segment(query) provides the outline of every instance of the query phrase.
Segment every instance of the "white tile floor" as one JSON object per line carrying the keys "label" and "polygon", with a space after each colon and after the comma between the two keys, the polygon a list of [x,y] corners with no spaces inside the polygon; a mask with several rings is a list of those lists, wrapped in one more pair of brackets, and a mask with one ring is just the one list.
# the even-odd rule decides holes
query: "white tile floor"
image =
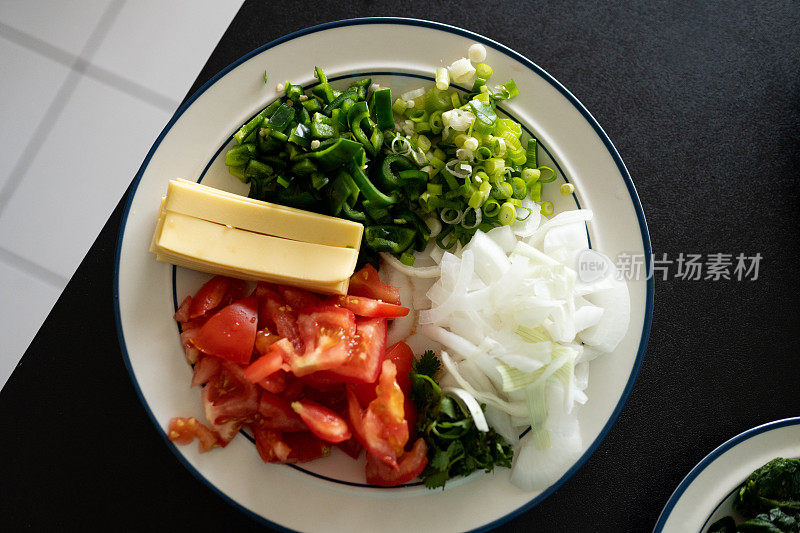
{"label": "white tile floor", "polygon": [[4,385],[20,358],[132,179],[155,138],[176,109],[241,4],[242,0],[0,0],[0,231],[0,301],[5,302],[0,323],[0,389]]}

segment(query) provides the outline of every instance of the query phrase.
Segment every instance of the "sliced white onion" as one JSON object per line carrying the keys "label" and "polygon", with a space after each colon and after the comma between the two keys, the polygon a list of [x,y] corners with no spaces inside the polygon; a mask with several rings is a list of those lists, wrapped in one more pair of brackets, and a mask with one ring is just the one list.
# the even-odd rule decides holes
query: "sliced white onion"
{"label": "sliced white onion", "polygon": [[469,59],[465,58],[461,58],[453,62],[448,68],[452,80],[458,83],[467,81],[475,74],[476,70],[472,65]]}
{"label": "sliced white onion", "polygon": [[443,392],[452,394],[458,397],[462,402],[464,406],[469,412],[474,422],[477,429],[482,432],[489,432],[489,427],[480,405],[472,395],[464,389],[452,387],[444,388]]}
{"label": "sliced white onion", "polygon": [[393,255],[386,252],[380,252],[379,255],[385,262],[395,270],[413,278],[435,278],[440,276],[441,270],[439,265],[435,265],[426,267],[415,267],[403,264]]}
{"label": "sliced white onion", "polygon": [[482,62],[486,59],[487,51],[483,45],[478,43],[474,43],[469,47],[468,52],[469,59],[473,62],[478,63]]}

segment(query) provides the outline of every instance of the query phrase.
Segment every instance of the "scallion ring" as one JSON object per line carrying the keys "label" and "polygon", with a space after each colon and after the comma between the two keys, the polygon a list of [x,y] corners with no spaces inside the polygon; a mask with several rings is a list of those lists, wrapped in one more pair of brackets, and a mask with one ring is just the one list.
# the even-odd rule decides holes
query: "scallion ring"
{"label": "scallion ring", "polygon": [[[445,208],[441,210],[440,215],[441,220],[446,224],[451,225],[459,224],[463,220],[464,212],[453,208]],[[452,217],[449,213],[453,213]]]}
{"label": "scallion ring", "polygon": [[546,166],[541,166],[537,168],[540,172],[541,176],[539,181],[542,183],[547,183],[551,182],[555,180],[557,175],[555,171],[551,168]]}

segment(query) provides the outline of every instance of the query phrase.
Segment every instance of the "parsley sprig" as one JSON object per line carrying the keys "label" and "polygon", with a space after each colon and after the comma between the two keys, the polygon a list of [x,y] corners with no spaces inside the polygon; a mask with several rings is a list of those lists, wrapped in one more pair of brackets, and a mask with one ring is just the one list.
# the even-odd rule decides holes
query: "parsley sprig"
{"label": "parsley sprig", "polygon": [[477,429],[469,412],[453,396],[445,395],[436,380],[436,375],[441,367],[441,362],[432,350],[428,350],[419,359],[415,360],[410,375],[412,383],[412,398],[418,410],[417,433],[424,438],[428,446],[428,464],[421,476],[425,486],[432,489],[445,486],[447,480],[459,476],[466,476],[480,469],[490,472],[495,467],[510,467],[513,451],[503,438],[492,429],[488,432],[482,432]]}

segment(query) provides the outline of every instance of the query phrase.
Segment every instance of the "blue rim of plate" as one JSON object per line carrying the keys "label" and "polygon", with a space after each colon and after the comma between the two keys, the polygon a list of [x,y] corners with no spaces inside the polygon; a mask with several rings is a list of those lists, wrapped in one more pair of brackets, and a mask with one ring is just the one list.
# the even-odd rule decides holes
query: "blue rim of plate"
{"label": "blue rim of plate", "polygon": [[[717,459],[736,446],[760,434],[788,426],[800,425],[800,417],[792,417],[771,422],[749,429],[721,444],[698,463],[681,482],[672,494],[659,516],[654,529],[654,533],[662,532],[671,513],[683,494],[699,475]],[[714,512],[719,508],[720,502],[706,519],[701,532]],[[722,501],[729,497],[731,492]]]}
{"label": "blue rim of plate", "polygon": [[[185,101],[175,113],[158,137],[145,158],[131,185],[123,212],[116,246],[113,291],[115,320],[124,362],[135,390],[148,415],[169,448],[180,462],[198,479],[229,504],[260,523],[285,531],[293,531],[253,512],[234,500],[208,481],[183,455],[169,439],[158,423],[141,390],[132,369],[122,330],[119,303],[119,268],[124,231],[132,202],[141,179],[152,157],[171,128],[197,98],[234,68],[253,57],[282,43],[307,35],[334,28],[374,24],[392,24],[414,26],[433,29],[467,38],[491,48],[519,62],[557,89],[581,114],[602,141],[615,163],[627,188],[639,222],[645,261],[646,272],[649,272],[652,256],[652,247],[645,217],[635,186],[618,152],[600,125],[574,95],[543,69],[519,53],[504,45],[471,31],[438,22],[416,19],[393,17],[369,17],[335,21],[303,29],[286,35],[261,46],[251,51],[221,70]],[[649,337],[653,314],[654,296],[654,276],[648,276],[644,321],[637,355],[629,378],[616,407],[597,437],[573,466],[556,482],[527,503],[502,517],[473,529],[472,531],[486,531],[497,527],[529,510],[551,495],[580,469],[607,436],[620,414],[631,393],[641,368]]]}

